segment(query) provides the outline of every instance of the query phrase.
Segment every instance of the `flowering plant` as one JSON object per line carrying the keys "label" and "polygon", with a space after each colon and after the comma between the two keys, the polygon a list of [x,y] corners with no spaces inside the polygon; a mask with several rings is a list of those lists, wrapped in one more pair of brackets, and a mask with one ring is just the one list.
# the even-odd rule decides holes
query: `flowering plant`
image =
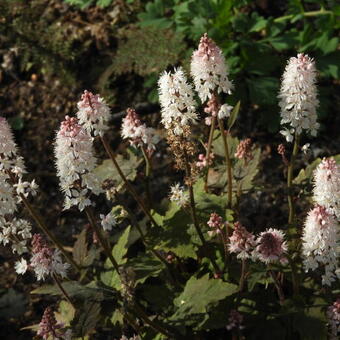
{"label": "flowering plant", "polygon": [[[239,141],[232,130],[240,109],[240,102],[231,104],[228,97],[233,88],[222,51],[205,33],[191,59],[193,85],[182,67],[160,74],[159,91],[161,118],[174,167],[181,180],[163,185],[156,181],[162,176],[161,159],[161,133],[145,124],[134,109],[128,109],[122,122],[121,137],[127,141],[131,164],[114,150],[109,138],[111,110],[105,100],[99,95],[84,90],[75,117],[66,116],[57,133],[55,143],[56,172],[64,198],[64,210],[78,211],[88,219],[88,228],[81,230],[73,246],[67,247],[56,237],[34,206],[33,196],[37,194],[37,183],[24,181],[26,171],[7,121],[0,117],[0,243],[11,247],[15,256],[20,256],[14,267],[19,276],[33,272],[37,280],[47,282],[31,293],[56,295],[55,308],[47,307],[39,324],[32,327],[42,339],[114,338],[129,339],[201,339],[216,338],[245,339],[272,338],[273,328],[279,338],[300,339],[337,337],[339,330],[339,305],[337,285],[340,276],[339,261],[340,238],[339,229],[340,171],[335,156],[316,161],[310,180],[294,173],[304,132],[315,134],[319,126],[317,122],[316,70],[313,59],[303,54],[289,60],[283,75],[279,99],[284,136],[289,144],[279,146],[277,157],[287,177],[287,221],[267,219],[265,213],[256,211],[263,224],[259,225],[248,213],[250,203],[261,189],[266,194],[265,184],[256,178],[260,165],[261,149],[249,138]],[[305,179],[314,184],[309,196],[311,211],[297,211],[296,188]],[[102,144],[108,159],[98,166],[94,145]],[[29,221],[18,216],[23,207],[29,215]],[[136,181],[136,170],[144,167],[143,172]],[[145,181],[144,191],[138,188],[138,181]],[[108,204],[103,203],[105,192]],[[195,98],[201,100],[201,108]],[[199,146],[197,135],[202,142]]]}

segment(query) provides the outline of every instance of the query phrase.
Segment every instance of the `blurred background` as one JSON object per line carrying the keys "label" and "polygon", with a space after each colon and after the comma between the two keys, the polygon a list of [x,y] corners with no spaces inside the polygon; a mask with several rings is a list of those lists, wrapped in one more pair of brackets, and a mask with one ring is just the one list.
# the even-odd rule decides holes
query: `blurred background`
{"label": "blurred background", "polygon": [[[318,113],[321,126],[318,137],[310,140],[313,156],[328,156],[339,153],[340,65],[339,35],[340,29],[340,1],[300,0],[257,0],[73,0],[34,0],[28,1],[0,0],[0,114],[9,119],[32,177],[36,177],[45,194],[40,194],[40,207],[60,208],[61,200],[58,195],[53,160],[53,144],[55,132],[64,116],[76,113],[76,104],[85,88],[105,97],[113,112],[112,128],[110,132],[111,141],[119,147],[119,132],[123,111],[128,107],[136,107],[139,113],[155,127],[159,124],[159,112],[157,92],[157,82],[160,72],[172,66],[181,65],[188,70],[192,52],[197,46],[201,35],[207,32],[223,50],[229,65],[231,77],[235,85],[235,92],[226,99],[231,105],[241,100],[241,112],[234,131],[241,138],[250,137],[269,154],[283,139],[278,132],[280,119],[277,97],[280,81],[287,59],[299,52],[307,53],[315,59],[319,75],[318,85],[320,104]],[[41,313],[32,298],[29,302],[24,296],[33,286],[26,287],[23,279],[18,282],[12,266],[11,254],[0,249],[0,338],[19,339],[19,328],[38,321]],[[55,217],[47,211],[47,219],[54,221]],[[267,166],[275,166],[268,157]]]}

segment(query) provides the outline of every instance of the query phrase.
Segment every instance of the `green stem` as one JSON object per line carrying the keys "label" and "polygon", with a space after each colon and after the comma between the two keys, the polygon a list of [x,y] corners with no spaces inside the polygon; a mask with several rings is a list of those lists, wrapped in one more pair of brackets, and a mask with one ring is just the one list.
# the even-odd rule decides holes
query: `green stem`
{"label": "green stem", "polygon": [[[321,15],[333,15],[333,12],[329,10],[319,9],[321,10],[305,12],[301,13],[300,14],[305,17],[311,17]],[[292,14],[280,17],[274,19],[274,22],[280,22],[284,21],[289,20],[295,17],[298,14]]]}
{"label": "green stem", "polygon": [[208,190],[208,181],[209,171],[210,157],[212,145],[213,138],[216,122],[216,117],[214,116],[213,115],[212,119],[209,136],[206,152],[207,168],[207,170],[205,178],[205,185],[204,185],[206,193]]}
{"label": "green stem", "polygon": [[151,165],[151,161],[149,156],[147,153],[147,151],[144,146],[141,147],[145,161],[145,169],[146,173],[145,175],[146,193],[148,201],[148,203],[149,211],[152,206],[152,203],[150,187],[150,178],[152,169]]}
{"label": "green stem", "polygon": [[300,136],[297,133],[295,134],[293,151],[291,157],[288,167],[287,180],[288,198],[289,210],[289,214],[288,223],[289,225],[293,223],[295,216],[294,200],[292,191],[292,187],[294,164],[298,152],[298,148]]}
{"label": "green stem", "polygon": [[219,128],[221,132],[223,142],[225,151],[226,166],[227,170],[228,186],[228,208],[232,208],[232,166],[230,158],[228,143],[224,128],[223,123],[219,118],[218,120]]}
{"label": "green stem", "polygon": [[239,283],[239,292],[242,292],[244,288],[245,277],[246,269],[246,259],[242,259],[241,271],[241,275]]}
{"label": "green stem", "polygon": [[106,254],[106,255],[110,260],[118,275],[120,274],[119,270],[119,266],[112,254],[111,250],[103,236],[95,220],[92,210],[88,207],[86,207],[85,210],[87,216],[91,226],[97,237]]}
{"label": "green stem", "polygon": [[139,317],[146,323],[155,330],[155,331],[160,333],[171,339],[175,339],[174,335],[173,334],[158,323],[150,319],[146,313],[144,311],[139,305],[135,303],[134,306],[134,310],[135,314]]}
{"label": "green stem", "polygon": [[55,273],[53,273],[52,276],[53,279],[60,290],[66,299],[72,306],[75,310],[76,309],[74,305],[71,300],[71,299],[66,291],[63,287],[59,279]]}
{"label": "green stem", "polygon": [[134,217],[129,208],[125,205],[124,208],[128,213],[132,224],[135,226],[139,233],[142,241],[146,249],[149,249],[153,255],[161,261],[169,271],[170,277],[173,284],[176,285],[177,280],[176,282],[175,276],[170,265],[159,252],[149,245],[139,224],[135,218]]}
{"label": "green stem", "polygon": [[[189,182],[190,182],[188,186],[189,187],[190,207],[191,215],[194,225],[194,226],[203,246],[206,250],[206,241],[203,234],[201,229],[197,218],[195,201],[192,183],[191,172],[188,156],[188,155],[185,149],[184,150],[185,163],[186,171],[186,176]],[[214,268],[217,273],[220,273],[220,269],[214,260],[214,259],[210,258],[210,260]]]}
{"label": "green stem", "polygon": [[145,214],[156,227],[158,226],[156,222],[144,204],[135,190],[125,176],[115,158],[115,156],[109,144],[105,138],[101,136],[101,140],[105,149],[107,153],[114,165],[119,174],[126,186],[128,190],[136,201],[142,210]]}

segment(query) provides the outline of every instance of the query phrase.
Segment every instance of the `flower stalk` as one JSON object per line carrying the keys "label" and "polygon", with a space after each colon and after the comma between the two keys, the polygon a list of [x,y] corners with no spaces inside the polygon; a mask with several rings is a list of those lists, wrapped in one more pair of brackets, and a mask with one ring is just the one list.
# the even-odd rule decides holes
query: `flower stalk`
{"label": "flower stalk", "polygon": [[229,152],[229,148],[226,133],[221,119],[218,119],[219,128],[221,132],[223,142],[224,146],[226,163],[227,172],[228,186],[227,192],[228,202],[228,208],[232,209],[232,166]]}
{"label": "flower stalk", "polygon": [[290,225],[294,222],[295,216],[295,214],[294,199],[292,190],[293,186],[292,184],[293,180],[293,175],[294,165],[296,158],[298,152],[300,135],[296,133],[295,136],[293,149],[290,161],[288,166],[287,179],[288,199],[289,211],[288,224]]}
{"label": "flower stalk", "polygon": [[104,135],[101,139],[103,145],[106,151],[112,162],[115,167],[130,193],[136,201],[142,210],[152,223],[157,227],[158,225],[152,216],[149,210],[148,210],[143,202],[122,171],[109,144],[105,138]]}

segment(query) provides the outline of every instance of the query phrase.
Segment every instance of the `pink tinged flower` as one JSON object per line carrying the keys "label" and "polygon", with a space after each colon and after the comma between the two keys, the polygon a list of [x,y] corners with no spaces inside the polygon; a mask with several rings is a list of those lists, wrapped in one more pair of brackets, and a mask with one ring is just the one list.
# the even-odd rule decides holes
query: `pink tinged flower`
{"label": "pink tinged flower", "polygon": [[322,277],[322,284],[330,286],[335,281],[340,278],[340,270],[338,264],[338,260],[340,253],[340,238],[339,225],[333,214],[325,207],[317,205],[308,213],[304,226],[302,240],[302,254],[304,261],[304,267],[306,271],[312,270],[313,271],[320,267],[324,270]]}
{"label": "pink tinged flower", "polygon": [[105,132],[108,128],[108,123],[110,119],[111,115],[110,109],[103,98],[90,92],[85,90],[81,97],[81,100],[77,104],[78,109],[77,116],[80,125],[82,125],[86,132],[95,136],[103,136]]}
{"label": "pink tinged flower", "polygon": [[338,298],[332,305],[328,307],[327,314],[329,330],[329,339],[332,340],[338,340],[340,335],[340,298]]}
{"label": "pink tinged flower", "polygon": [[236,310],[231,310],[229,315],[228,322],[227,327],[226,325],[227,330],[231,330],[235,329],[240,330],[244,329],[243,322],[244,316],[241,314]]}
{"label": "pink tinged flower", "polygon": [[161,76],[158,82],[159,88],[159,97],[161,108],[162,119],[161,121],[166,129],[171,129],[175,135],[183,135],[184,129],[197,121],[196,104],[193,91],[191,86],[188,82],[182,68],[176,68],[173,73],[164,72]]}
{"label": "pink tinged flower", "polygon": [[199,154],[198,159],[197,163],[196,161],[196,166],[200,169],[202,170],[203,169],[209,165],[211,165],[214,158],[214,154],[212,153],[210,153],[209,158],[209,162],[205,154]]}
{"label": "pink tinged flower", "polygon": [[127,110],[127,114],[125,118],[123,118],[122,126],[121,135],[123,139],[129,139],[131,145],[137,146],[141,147],[145,145],[149,151],[155,150],[155,145],[158,141],[158,139],[154,129],[146,127],[146,125],[141,122],[139,117],[135,110],[128,108]]}
{"label": "pink tinged flower", "polygon": [[57,322],[56,317],[55,319],[54,313],[51,307],[49,307],[45,309],[43,316],[39,324],[39,329],[38,327],[37,335],[41,337],[45,340],[52,339],[60,339],[66,340],[71,339],[70,333],[69,331],[71,330],[67,330],[63,329],[63,324]]}
{"label": "pink tinged flower", "polygon": [[223,220],[221,216],[214,212],[215,213],[211,213],[209,221],[207,223],[211,230],[208,231],[208,235],[211,237],[215,236],[216,234],[220,234],[221,232],[221,230],[224,226]]}
{"label": "pink tinged flower", "polygon": [[253,159],[252,149],[253,143],[252,145],[252,140],[249,138],[246,139],[241,141],[240,142],[237,147],[235,155],[235,157],[239,159],[243,159],[246,161]]}
{"label": "pink tinged flower", "polygon": [[328,209],[340,219],[340,169],[333,158],[324,158],[318,166],[314,172],[314,176],[313,181],[314,185],[313,194],[313,198],[316,203],[326,207]]}
{"label": "pink tinged flower", "polygon": [[285,255],[287,251],[287,246],[284,240],[284,233],[278,229],[270,228],[263,232],[262,232],[256,240],[256,247],[253,253],[253,257],[258,259],[263,262],[267,264],[279,261],[284,264],[287,262]]}
{"label": "pink tinged flower", "polygon": [[191,74],[193,78],[196,90],[197,91],[202,102],[204,102],[212,97],[214,92],[222,92],[230,94],[233,86],[228,77],[228,68],[225,59],[221,50],[212,39],[211,40],[206,33],[201,37],[198,49],[192,54],[191,65]]}
{"label": "pink tinged flower", "polygon": [[87,206],[91,205],[90,195],[93,193],[97,195],[103,191],[98,181],[93,172],[96,166],[96,159],[93,151],[92,138],[78,123],[77,119],[66,116],[57,134],[55,146],[55,153],[57,170],[57,174],[60,180],[60,186],[65,195],[64,209],[67,209],[74,205],[78,207],[79,210],[83,210]]}
{"label": "pink tinged flower", "polygon": [[316,80],[316,76],[317,72],[315,66],[314,60],[307,55],[302,54],[298,54],[297,57],[290,58],[283,74],[280,92],[278,96],[280,101],[279,104],[281,111],[281,123],[284,128],[281,132],[286,138],[288,142],[292,142],[294,133],[301,134],[302,130],[305,130],[315,136],[319,127],[316,110],[319,104],[317,97]]}
{"label": "pink tinged flower", "polygon": [[30,262],[30,266],[34,271],[37,277],[37,281],[44,280],[48,276],[54,274],[60,275],[62,278],[66,277],[67,271],[70,265],[62,262],[61,255],[59,250],[52,250],[47,244],[43,238],[40,234],[34,234],[32,240],[32,256]]}
{"label": "pink tinged flower", "polygon": [[236,222],[234,230],[232,235],[229,239],[229,243],[228,247],[230,252],[237,254],[237,258],[242,259],[252,258],[252,253],[256,245],[255,238],[253,234],[247,231],[247,229],[243,226],[242,226],[240,222]]}

